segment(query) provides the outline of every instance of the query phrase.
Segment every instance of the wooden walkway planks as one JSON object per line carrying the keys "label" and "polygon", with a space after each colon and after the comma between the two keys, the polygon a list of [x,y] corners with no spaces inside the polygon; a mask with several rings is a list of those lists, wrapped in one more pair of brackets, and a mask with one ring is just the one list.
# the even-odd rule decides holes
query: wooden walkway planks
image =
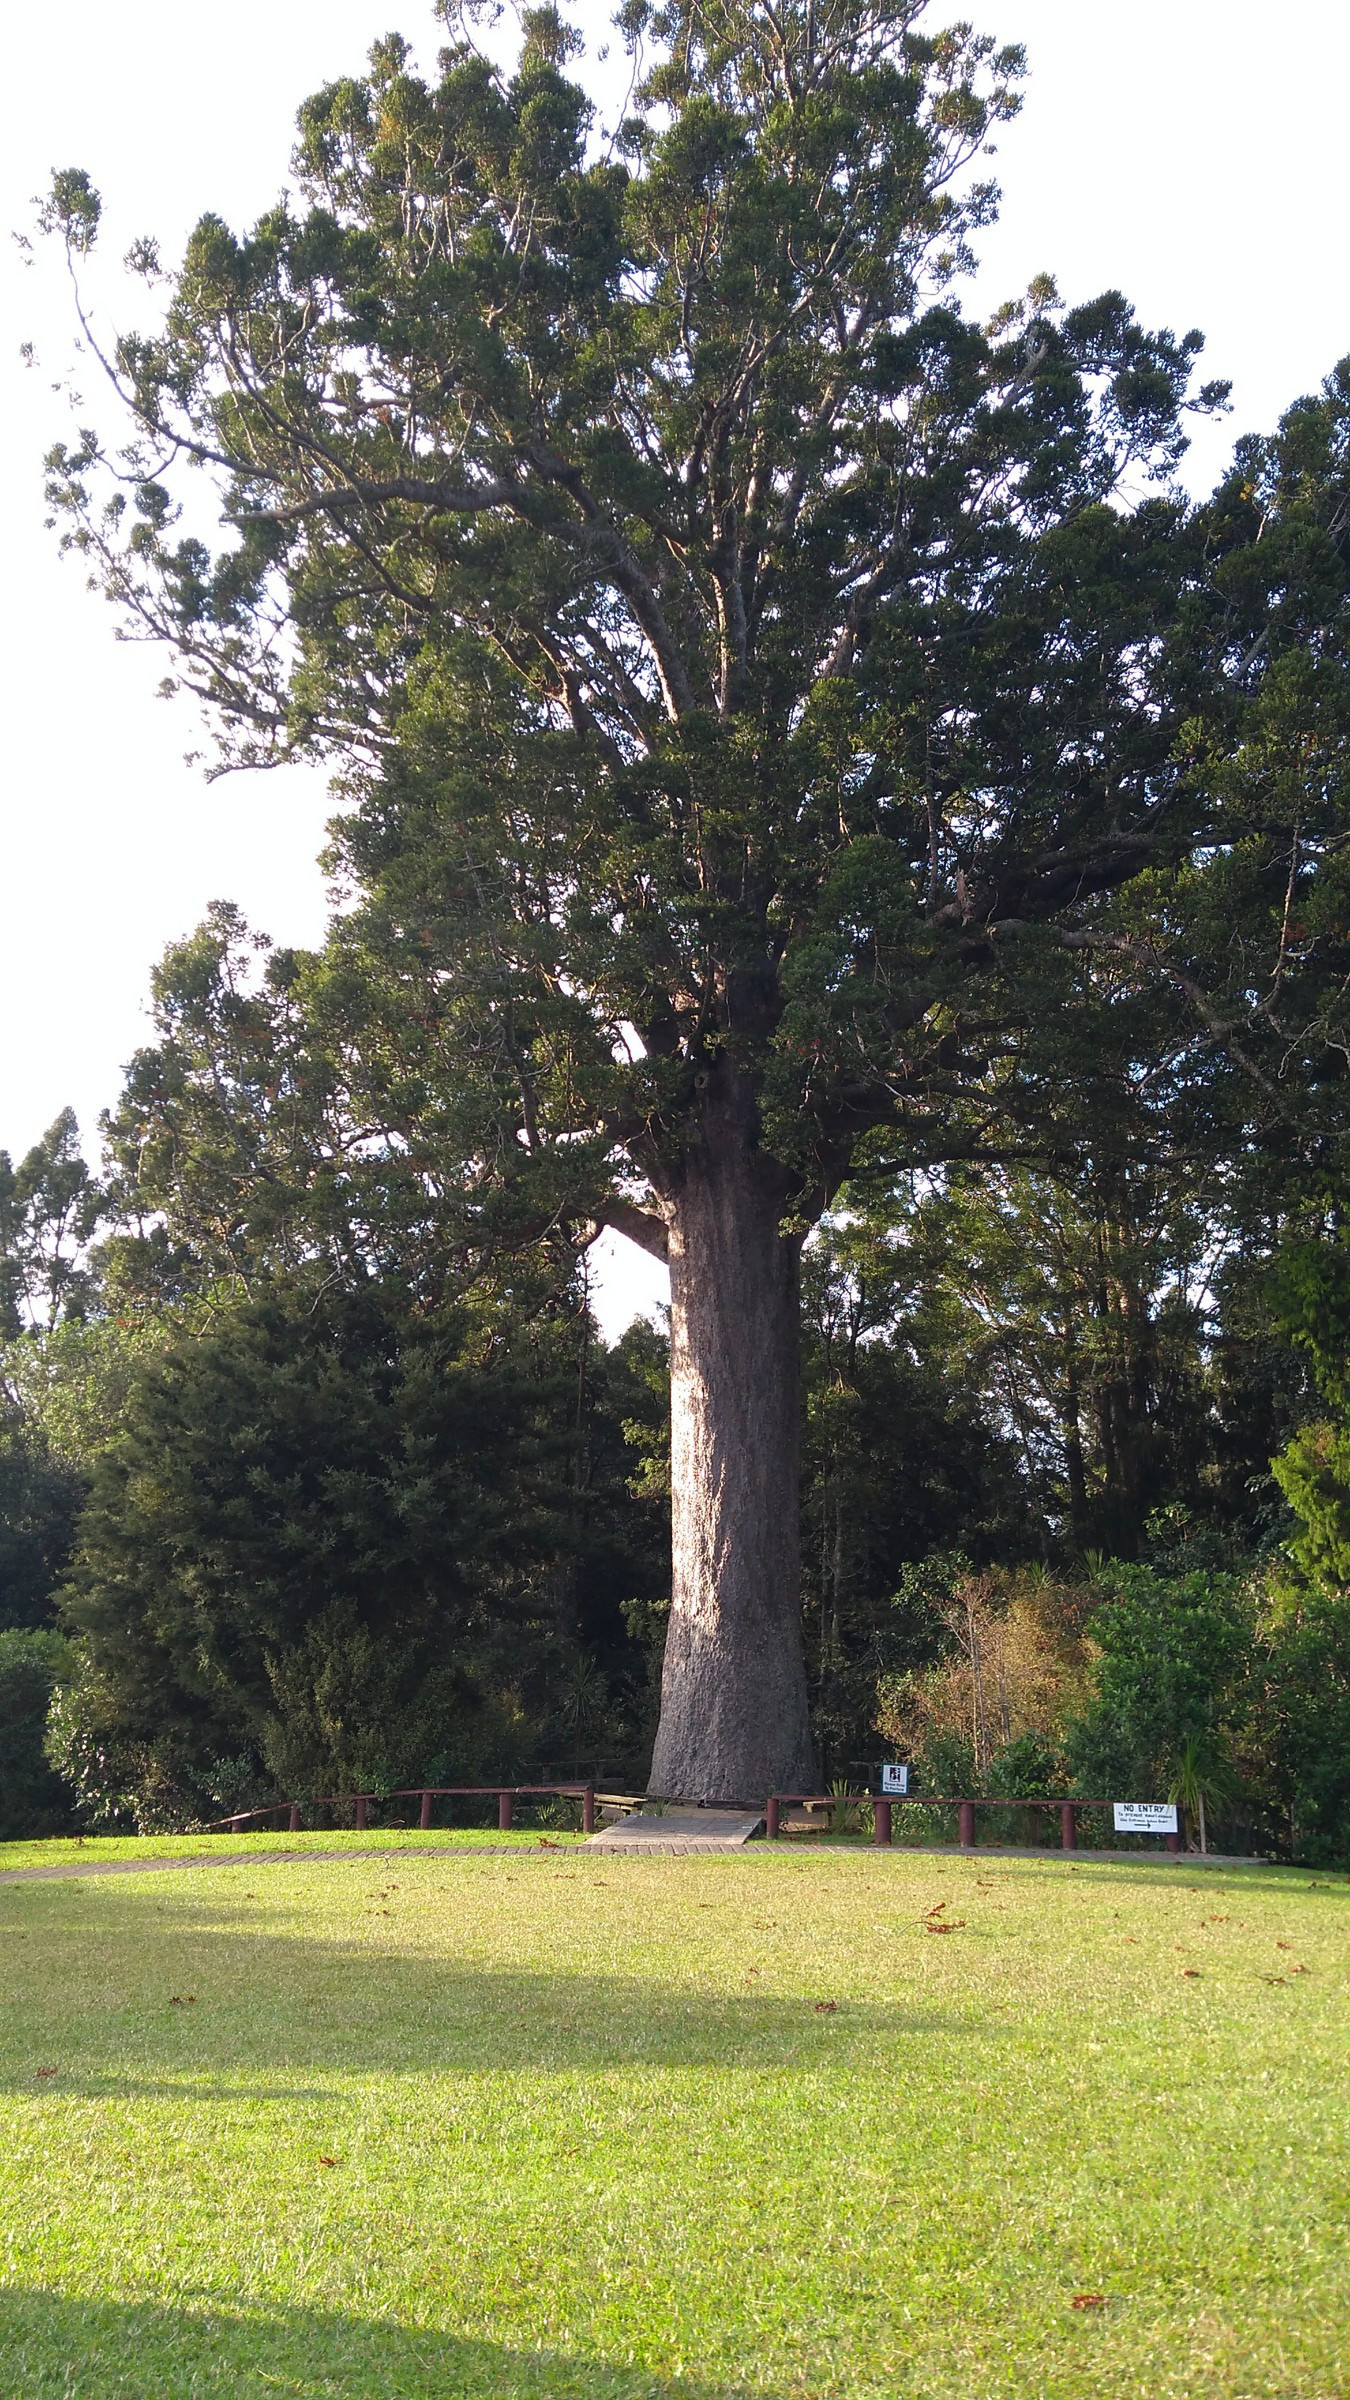
{"label": "wooden walkway planks", "polygon": [[606,1854],[630,1853],[671,1855],[741,1851],[764,1825],[763,1813],[714,1808],[666,1808],[662,1814],[634,1814],[619,1823],[598,1830],[581,1847]]}

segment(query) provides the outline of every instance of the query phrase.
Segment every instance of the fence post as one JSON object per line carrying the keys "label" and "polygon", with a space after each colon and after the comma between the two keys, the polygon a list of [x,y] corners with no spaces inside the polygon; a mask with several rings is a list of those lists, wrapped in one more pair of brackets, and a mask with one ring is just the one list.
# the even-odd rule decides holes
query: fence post
{"label": "fence post", "polygon": [[959,1804],[959,1845],[965,1849],[975,1846],[975,1804],[969,1800],[962,1800]]}
{"label": "fence post", "polygon": [[779,1838],[780,1802],[775,1794],[767,1799],[765,1814],[765,1840],[775,1840]]}
{"label": "fence post", "polygon": [[513,1819],[513,1792],[508,1789],[501,1789],[498,1795],[499,1808],[498,1817],[498,1829],[504,1832],[512,1829]]}
{"label": "fence post", "polygon": [[245,1821],[243,1816],[236,1816],[231,1818],[230,1823],[230,1828],[231,1832],[239,1832],[242,1828]]}
{"label": "fence post", "polygon": [[1065,1851],[1073,1850],[1077,1845],[1076,1820],[1075,1805],[1070,1801],[1062,1801],[1060,1808],[1062,1839],[1062,1846]]}
{"label": "fence post", "polygon": [[595,1788],[587,1784],[583,1793],[583,1831],[587,1836],[595,1831]]}
{"label": "fence post", "polygon": [[432,1813],[432,1793],[428,1790],[424,1790],[421,1795],[421,1802],[419,1823],[422,1830],[430,1830]]}
{"label": "fence post", "polygon": [[357,1831],[368,1829],[368,1803],[366,1794],[355,1795],[355,1827]]}
{"label": "fence post", "polygon": [[1181,1837],[1180,1832],[1167,1834],[1165,1838],[1166,1846],[1168,1851],[1173,1854],[1179,1854],[1181,1849]]}
{"label": "fence post", "polygon": [[294,1801],[290,1804],[288,1830],[293,1833],[300,1831],[300,1804]]}
{"label": "fence post", "polygon": [[874,1821],[873,1841],[875,1846],[892,1846],[892,1805],[890,1800],[878,1798],[873,1801]]}

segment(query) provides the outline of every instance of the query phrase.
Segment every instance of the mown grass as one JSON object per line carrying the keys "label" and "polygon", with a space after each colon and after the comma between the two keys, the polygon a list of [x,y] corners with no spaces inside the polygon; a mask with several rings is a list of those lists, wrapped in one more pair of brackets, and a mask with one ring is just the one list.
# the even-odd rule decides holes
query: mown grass
{"label": "mown grass", "polygon": [[83,1869],[153,1858],[210,1858],[225,1861],[277,1854],[431,1849],[515,1846],[537,1850],[542,1839],[550,1845],[570,1845],[581,1841],[578,1833],[538,1826],[516,1827],[506,1833],[487,1828],[419,1830],[399,1828],[287,1832],[242,1830],[239,1834],[173,1834],[158,1836],[79,1836],[0,1842],[0,1872],[75,1865]]}
{"label": "mown grass", "polygon": [[418,1858],[12,1885],[1,1889],[0,2392],[30,2400],[275,2400],[279,2394],[362,2400],[722,2400],[741,2392],[801,2400],[1339,2400],[1347,2389],[1345,1881],[1274,1871],[838,1853],[670,1859],[539,1854]]}

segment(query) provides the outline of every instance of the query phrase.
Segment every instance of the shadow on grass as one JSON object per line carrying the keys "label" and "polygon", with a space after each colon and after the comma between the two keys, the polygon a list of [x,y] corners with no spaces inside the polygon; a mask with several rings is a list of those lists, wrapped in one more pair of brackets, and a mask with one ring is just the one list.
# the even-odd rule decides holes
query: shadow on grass
{"label": "shadow on grass", "polygon": [[[695,1954],[689,1983],[672,1980],[662,1960],[628,1975],[575,1968],[571,1959],[520,1967],[399,1947],[397,1925],[380,1926],[389,1946],[276,1933],[263,1915],[208,1902],[147,1916],[125,1886],[103,1888],[96,1903],[64,1899],[72,1887],[26,1887],[25,1940],[4,1942],[9,1998],[0,2029],[0,2088],[37,2097],[125,2098],[213,2083],[260,2100],[317,2097],[294,2080],[327,2074],[468,2075],[530,2070],[561,2075],[638,2066],[738,2070],[800,2069],[944,2034],[1001,2045],[1009,2031],[931,2003],[907,1975],[890,2001],[848,1998],[827,1987],[788,1995],[725,1987],[742,1969],[732,1956],[716,1981],[700,1978]],[[762,1948],[747,1931],[744,1966],[756,1966]]]}
{"label": "shadow on grass", "polygon": [[[291,2310],[264,2316],[73,2298],[26,2289],[0,2293],[0,2391],[19,2400],[196,2400],[275,2400],[279,2392],[333,2400],[737,2400],[742,2388],[658,2375],[546,2351],[526,2352],[476,2340],[318,2311]],[[773,2400],[757,2386],[757,2400]]]}

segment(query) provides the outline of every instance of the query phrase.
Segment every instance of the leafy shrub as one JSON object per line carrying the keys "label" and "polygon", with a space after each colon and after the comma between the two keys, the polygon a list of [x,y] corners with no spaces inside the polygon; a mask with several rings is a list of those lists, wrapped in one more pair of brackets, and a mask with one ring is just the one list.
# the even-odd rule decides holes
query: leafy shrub
{"label": "leafy shrub", "polygon": [[[933,1601],[936,1622],[945,1636],[946,1656],[927,1670],[883,1677],[878,1694],[877,1728],[900,1756],[922,1761],[928,1787],[978,1794],[988,1788],[995,1760],[1011,1752],[1007,1775],[1021,1774],[1023,1760],[1059,1759],[1064,1721],[1090,1692],[1091,1652],[1081,1631],[1086,1599],[1082,1591],[1024,1571],[998,1575],[960,1569]],[[936,1781],[938,1774],[960,1773],[960,1784]],[[1013,1797],[1014,1784],[1000,1787]]]}
{"label": "leafy shrub", "polygon": [[1237,1576],[1200,1572],[1171,1578],[1146,1565],[1115,1566],[1116,1589],[1091,1619],[1091,1633],[1099,1651],[1092,1702],[1068,1729],[1068,1752],[1077,1787],[1097,1795],[1155,1797],[1166,1789],[1189,1739],[1240,1725],[1249,1709],[1256,1620],[1254,1587]]}
{"label": "leafy shrub", "polygon": [[1317,1865],[1350,1863],[1350,1591],[1287,1584],[1276,1579],[1272,1583],[1262,1634],[1263,1693],[1260,1749],[1269,1772],[1269,1799],[1278,1817],[1277,1830],[1293,1857]]}
{"label": "leafy shrub", "polygon": [[44,1749],[48,1713],[55,1693],[72,1671],[71,1647],[59,1633],[46,1629],[10,1629],[0,1632],[0,1839],[32,1838],[66,1830],[72,1821],[72,1790],[54,1771]]}
{"label": "leafy shrub", "polygon": [[141,1370],[119,1435],[98,1463],[65,1605],[77,1642],[77,1676],[53,1717],[52,1750],[91,1814],[106,1821],[129,1813],[144,1830],[202,1820],[258,1797],[393,1787],[418,1780],[433,1754],[458,1768],[446,1780],[477,1780],[515,1744],[522,1678],[547,1642],[545,1560],[557,1551],[564,1483],[549,1417],[550,1387],[504,1360],[488,1369],[468,1353],[462,1325],[400,1321],[374,1292],[295,1291],[244,1306],[207,1336],[180,1340]]}

